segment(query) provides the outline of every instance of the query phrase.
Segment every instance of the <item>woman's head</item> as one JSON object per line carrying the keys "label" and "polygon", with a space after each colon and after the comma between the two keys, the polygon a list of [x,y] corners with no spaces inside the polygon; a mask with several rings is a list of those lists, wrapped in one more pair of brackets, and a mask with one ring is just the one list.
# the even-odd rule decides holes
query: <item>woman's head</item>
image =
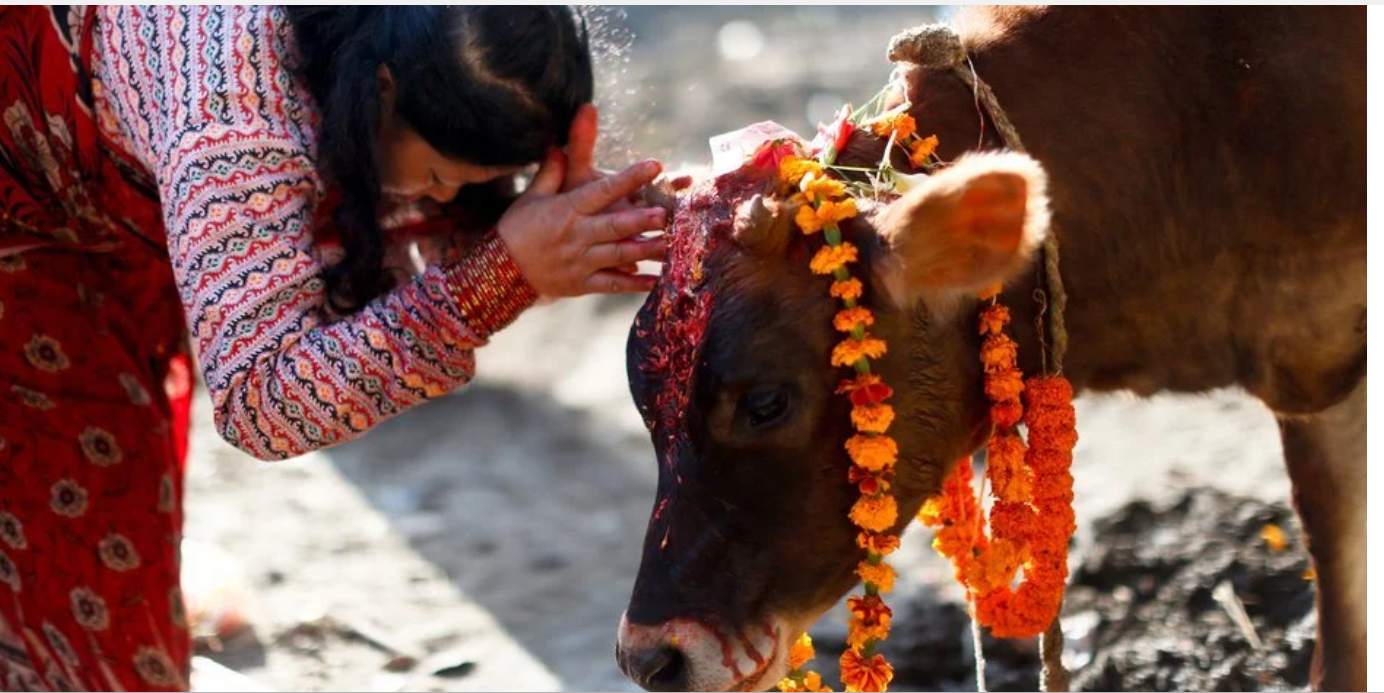
{"label": "woman's head", "polygon": [[568,128],[579,107],[593,97],[592,64],[584,22],[568,7],[498,6],[415,6],[407,7],[288,7],[301,59],[299,68],[320,108],[319,164],[328,180],[341,189],[342,201],[335,218],[346,256],[326,273],[330,295],[338,310],[354,310],[387,288],[389,279],[383,270],[384,238],[376,219],[382,211],[381,201],[406,202],[428,197],[442,203],[451,200],[462,186],[495,180],[540,160],[550,147],[565,145]]}

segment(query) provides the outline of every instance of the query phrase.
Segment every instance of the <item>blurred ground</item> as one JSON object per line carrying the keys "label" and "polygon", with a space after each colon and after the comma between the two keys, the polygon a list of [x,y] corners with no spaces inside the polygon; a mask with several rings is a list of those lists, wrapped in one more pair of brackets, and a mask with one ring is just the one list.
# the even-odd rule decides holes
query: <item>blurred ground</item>
{"label": "blurred ground", "polygon": [[[239,560],[255,597],[250,609],[253,632],[207,655],[277,690],[630,689],[613,664],[614,633],[634,576],[652,498],[655,472],[651,445],[626,391],[623,343],[639,299],[591,298],[535,308],[479,353],[480,377],[460,392],[401,416],[352,444],[290,462],[262,465],[219,443],[200,399],[188,496],[188,538],[224,548]],[[769,117],[804,132],[846,100],[864,100],[890,72],[882,53],[890,35],[902,28],[933,19],[929,8],[631,8],[623,21],[608,10],[592,21],[610,44],[624,50],[603,60],[603,119],[613,125],[606,160],[611,167],[637,156],[660,156],[674,165],[707,162],[706,138]],[[1190,398],[1084,398],[1077,404],[1082,438],[1077,450],[1076,489],[1082,555],[1088,554],[1092,527],[1136,498],[1172,504],[1190,487],[1211,486],[1282,507],[1288,491],[1274,423],[1262,405],[1231,392]],[[899,555],[899,603],[924,605],[955,598],[949,571],[929,550],[930,533],[914,530]],[[825,639],[844,631],[844,616],[830,614],[818,628]],[[922,640],[901,638],[889,644],[907,652]]]}

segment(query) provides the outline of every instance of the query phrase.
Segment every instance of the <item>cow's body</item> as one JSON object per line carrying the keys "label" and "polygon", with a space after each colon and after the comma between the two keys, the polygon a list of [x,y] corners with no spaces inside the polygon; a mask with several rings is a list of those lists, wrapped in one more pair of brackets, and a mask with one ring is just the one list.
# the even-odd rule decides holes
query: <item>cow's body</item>
{"label": "cow's body", "polygon": [[[1366,312],[1365,23],[1363,11],[1308,8],[973,9],[960,24],[975,70],[994,90],[1030,152],[1047,172],[1053,231],[1059,237],[1070,343],[1064,371],[1078,389],[1193,392],[1238,385],[1263,400],[1280,418],[1288,466],[1319,577],[1319,684],[1335,689],[1363,689],[1365,665],[1365,316]],[[694,387],[714,392],[691,398],[694,453],[679,453],[718,470],[697,485],[726,508],[713,524],[730,538],[696,540],[692,557],[649,543],[621,648],[643,647],[652,623],[708,622],[709,592],[679,564],[716,554],[745,584],[768,585],[751,603],[727,592],[718,618],[740,632],[767,622],[797,629],[852,585],[849,567],[857,557],[843,530],[816,524],[810,539],[793,531],[817,516],[748,508],[734,477],[749,459],[784,476],[784,486],[843,523],[850,492],[840,450],[842,413],[817,397],[794,394],[804,422],[745,442],[703,424],[758,371],[791,383],[795,394],[818,386],[799,371],[822,370],[832,337],[820,283],[807,274],[799,240],[771,256],[727,249],[711,263],[723,294],[709,330],[707,358]],[[898,387],[901,527],[937,485],[948,464],[988,436],[971,310],[920,302],[902,305],[876,327],[894,345],[881,370]],[[905,77],[920,132],[939,134],[943,159],[1002,145],[988,121],[983,130],[972,93],[951,72],[913,67]],[[1005,295],[1025,372],[1037,372],[1040,350],[1032,320],[1036,271],[1007,276]],[[893,254],[909,265],[908,228],[896,233],[899,204],[854,229],[863,238],[879,232],[876,247],[862,241],[868,262]],[[841,488],[796,485],[785,470],[833,465]],[[884,143],[856,136],[841,156],[844,164],[878,161]],[[760,575],[738,554],[764,555],[767,548],[799,578]],[[754,371],[755,353],[727,340],[792,345]],[[1016,179],[1020,197],[1041,188],[1041,181]],[[777,542],[808,541],[811,546],[785,550]],[[780,502],[772,488],[760,488],[768,505]],[[632,339],[631,363],[642,355],[638,336]],[[690,502],[703,517],[715,503]],[[681,477],[702,469],[682,460]],[[678,522],[656,516],[652,529]],[[643,676],[626,653],[626,669]],[[683,607],[667,603],[695,594]]]}
{"label": "cow's body", "polygon": [[[1063,277],[1068,294],[1066,373],[1078,389],[1197,392],[1240,385],[1279,415],[1297,502],[1321,576],[1321,683],[1329,689],[1364,690],[1365,566],[1366,162],[1365,33],[1363,12],[1280,6],[1274,8],[1123,8],[979,13],[972,49],[976,69],[995,89],[1029,149],[1048,171],[1055,232],[1060,240]],[[945,108],[971,123],[975,113],[953,78],[937,73],[916,76],[921,101],[920,124]],[[1031,282],[1020,282],[1005,293],[1008,306],[1032,309]],[[1038,354],[1030,322],[1015,316],[1024,355]],[[941,139],[958,148],[975,141],[962,134]]]}

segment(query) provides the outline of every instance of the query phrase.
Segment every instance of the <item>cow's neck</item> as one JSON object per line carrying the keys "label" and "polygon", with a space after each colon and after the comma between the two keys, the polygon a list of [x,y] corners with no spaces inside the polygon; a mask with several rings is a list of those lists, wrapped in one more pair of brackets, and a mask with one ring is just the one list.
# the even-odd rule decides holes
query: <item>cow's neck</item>
{"label": "cow's neck", "polygon": [[[1098,31],[1089,25],[1092,16],[1050,10],[1001,13],[1002,24],[962,26],[975,70],[992,87],[1030,152],[1049,170],[1054,232],[1061,241],[1061,270],[1068,294],[1067,323],[1070,344],[1065,373],[1078,388],[1129,389],[1146,393],[1168,389],[1204,389],[1229,384],[1235,370],[1212,359],[1196,359],[1191,355],[1216,351],[1214,322],[1192,318],[1169,328],[1166,308],[1172,301],[1192,305],[1208,300],[1195,266],[1176,276],[1161,270],[1174,261],[1163,247],[1192,205],[1166,207],[1165,186],[1180,185],[1175,165],[1198,166],[1199,161],[1169,163],[1169,157],[1189,157],[1162,86],[1175,76],[1162,74],[1178,27],[1141,27],[1139,40],[1122,31]],[[973,95],[954,74],[939,71],[915,74],[910,80],[920,129],[940,133],[943,158],[955,158],[968,149],[1004,147],[987,118],[983,136]],[[1036,271],[1008,283],[1004,300],[1014,313],[1013,327],[1026,372],[1037,372],[1040,352],[1034,324]]]}

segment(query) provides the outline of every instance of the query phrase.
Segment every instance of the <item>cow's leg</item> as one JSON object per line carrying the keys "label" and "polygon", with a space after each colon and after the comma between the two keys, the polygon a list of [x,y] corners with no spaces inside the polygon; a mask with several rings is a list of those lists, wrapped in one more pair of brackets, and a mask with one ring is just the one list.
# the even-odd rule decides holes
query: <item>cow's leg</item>
{"label": "cow's leg", "polygon": [[1315,416],[1279,419],[1286,461],[1293,487],[1294,504],[1300,517],[1317,575],[1318,638],[1312,673],[1314,689],[1332,691],[1365,691],[1366,682],[1366,551],[1366,400],[1364,379],[1346,400]]}

